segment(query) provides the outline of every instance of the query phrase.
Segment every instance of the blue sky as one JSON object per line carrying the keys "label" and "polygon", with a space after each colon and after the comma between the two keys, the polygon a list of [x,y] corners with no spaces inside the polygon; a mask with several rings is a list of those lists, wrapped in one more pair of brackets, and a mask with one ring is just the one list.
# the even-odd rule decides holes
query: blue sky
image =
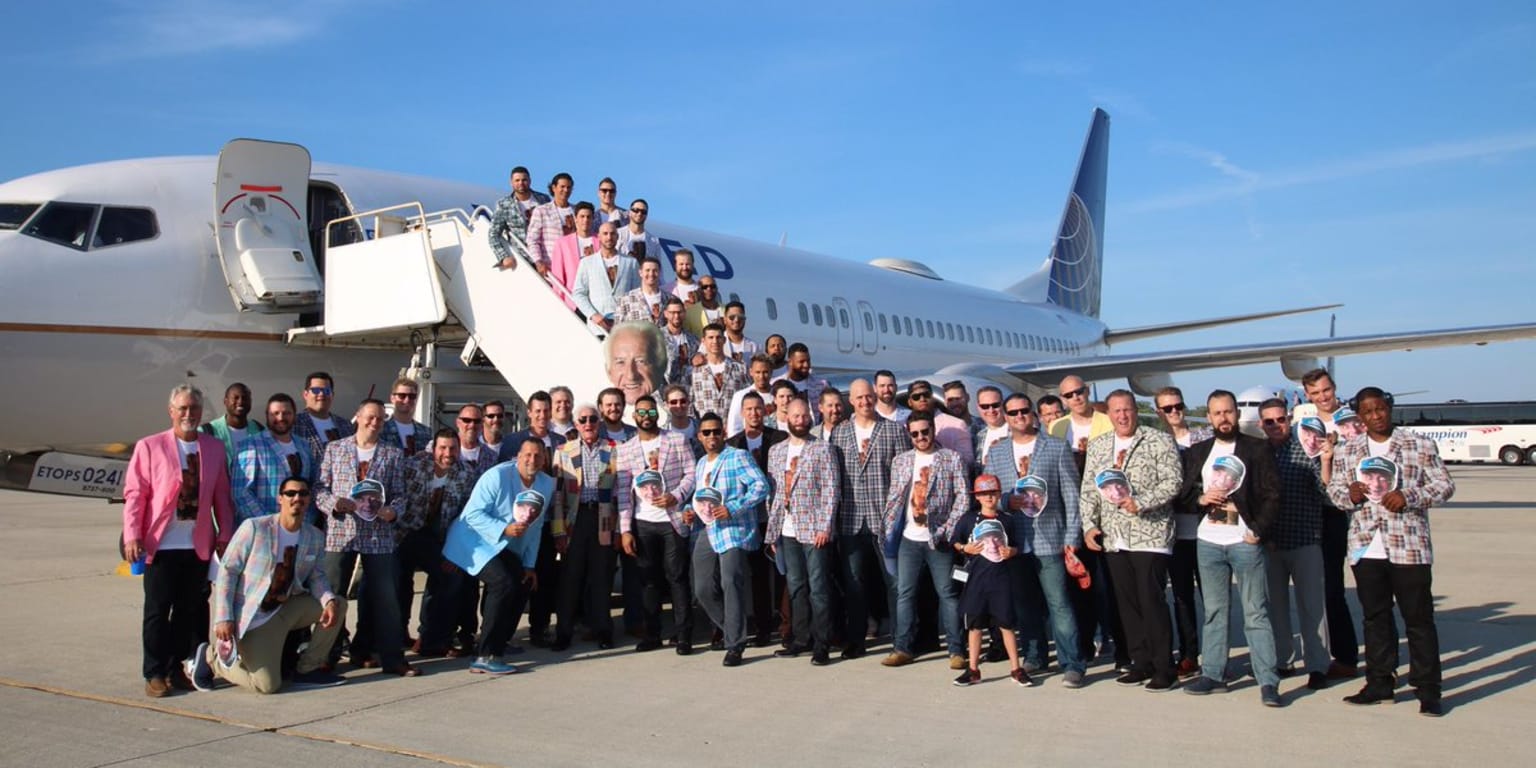
{"label": "blue sky", "polygon": [[[8,118],[0,123],[0,178],[101,160],[170,154],[211,154],[236,135],[301,142],[320,160],[503,186],[509,165],[528,164],[539,183],[561,169],[574,174],[581,197],[595,199],[596,179],[611,174],[624,196],[647,196],[658,219],[797,247],[856,260],[895,255],[925,261],[949,279],[1003,287],[1032,270],[1047,253],[1091,110],[1100,105],[1113,115],[1103,319],[1119,327],[1339,301],[1340,334],[1536,321],[1536,8],[1527,3],[1293,3],[1259,9],[1220,4],[1173,9],[1134,3],[1028,9],[1021,3],[856,2],[779,4],[770,16],[724,4],[456,4],[276,0],[259,4],[170,0],[107,1],[85,5],[26,3],[9,10],[0,60],[8,69]],[[1529,398],[1536,373],[1536,341],[1342,358],[1337,376],[1346,391],[1370,383],[1435,399]],[[1326,336],[1324,313],[1141,342],[1116,351]],[[1278,365],[1180,376],[1188,392],[1281,381]]]}

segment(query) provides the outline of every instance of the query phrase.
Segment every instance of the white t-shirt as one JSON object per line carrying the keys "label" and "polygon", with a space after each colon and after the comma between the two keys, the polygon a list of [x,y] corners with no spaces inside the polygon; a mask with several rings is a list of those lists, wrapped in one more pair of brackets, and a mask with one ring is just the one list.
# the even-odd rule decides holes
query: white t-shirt
{"label": "white t-shirt", "polygon": [[[1088,423],[1080,424],[1075,416],[1069,415],[1068,422],[1069,426],[1068,437],[1069,446],[1075,451],[1080,440],[1091,439],[1092,420],[1090,416]],[[1117,438],[1117,449],[1119,446],[1120,438]]]}
{"label": "white t-shirt", "polygon": [[664,431],[682,434],[687,439],[692,439],[696,433],[697,425],[691,417],[685,427],[675,427],[671,425],[670,420],[663,427]]}
{"label": "white t-shirt", "polygon": [[1130,437],[1121,437],[1116,435],[1114,439],[1114,451],[1111,457],[1112,464],[1119,455],[1121,451],[1128,451],[1134,441],[1134,436]]}
{"label": "white t-shirt", "polygon": [[283,459],[285,463],[288,456],[298,454],[298,449],[296,441],[290,440],[286,442],[275,440],[273,442],[280,459]]}
{"label": "white t-shirt", "polygon": [[358,446],[356,450],[357,456],[359,462],[370,462],[373,460],[377,450],[377,443],[373,447],[365,448]]}
{"label": "white t-shirt", "polygon": [[867,427],[861,426],[855,421],[854,426],[856,435],[856,439],[859,446],[864,445],[865,441],[871,440],[875,426],[874,422]]}
{"label": "white t-shirt", "polygon": [[[1201,514],[1198,520],[1197,539],[1219,546],[1226,546],[1242,543],[1244,537],[1250,530],[1239,514],[1235,525],[1214,522],[1207,515]],[[1236,443],[1219,440],[1215,440],[1210,454],[1202,468],[1202,476],[1208,474],[1217,458],[1233,454]]]}
{"label": "white t-shirt", "polygon": [[688,283],[674,282],[669,289],[670,293],[686,303],[689,299],[697,290],[697,281]]}
{"label": "white t-shirt", "polygon": [[993,445],[999,441],[1009,439],[1010,435],[1010,428],[1005,424],[997,427],[988,427],[984,434],[982,444],[982,452],[977,458],[979,463],[984,463],[986,457],[990,452]]}
{"label": "white t-shirt", "polygon": [[[1389,558],[1381,531],[1379,529],[1374,532],[1370,543],[1361,555],[1361,559],[1378,559],[1385,560]],[[1367,435],[1366,441],[1370,457],[1384,457],[1390,453],[1390,440],[1379,442]],[[1331,418],[1327,424],[1332,425]],[[1348,469],[1353,473],[1353,467]]]}
{"label": "white t-shirt", "polygon": [[481,449],[479,446],[470,449],[466,449],[460,446],[460,458],[463,463],[473,465],[479,461]]}
{"label": "white t-shirt", "polygon": [[918,502],[918,485],[917,480],[923,469],[932,466],[936,452],[925,453],[917,450],[914,455],[913,470],[913,481],[911,491],[909,495],[907,522],[903,534],[903,538],[914,541],[927,543],[931,541],[932,535],[926,522],[922,523],[917,523],[914,518],[913,512]]}
{"label": "white t-shirt", "polygon": [[434,470],[434,475],[428,486],[429,490],[436,490],[445,487],[450,476],[446,473],[440,476],[436,475]]}
{"label": "white t-shirt", "polygon": [[1177,445],[1186,448],[1191,447],[1194,434],[1193,430],[1187,430],[1181,435],[1175,435],[1174,438]]}
{"label": "white t-shirt", "polygon": [[[300,536],[300,530],[290,531],[280,524],[277,526],[278,532],[278,550],[280,554],[290,547],[297,547]],[[245,631],[249,632],[261,626],[271,619],[282,606],[270,611],[258,611]],[[292,595],[295,584],[291,582],[288,594]],[[260,597],[265,599],[265,594]],[[294,566],[297,568],[297,561]]]}
{"label": "white t-shirt", "polygon": [[323,419],[311,415],[311,420],[315,430],[319,437],[322,447],[329,443],[328,433],[336,427],[334,416]]}
{"label": "white t-shirt", "polygon": [[[787,506],[781,529],[781,535],[788,538],[795,538],[796,534],[793,518],[794,511]],[[804,442],[797,444],[792,440],[786,442],[786,462],[796,461],[802,455],[804,448]],[[790,492],[789,488],[783,488],[778,491],[786,494]]]}
{"label": "white t-shirt", "polygon": [[406,423],[396,422],[396,426],[401,450],[408,450],[408,445],[407,441],[415,436],[415,428],[414,423]]}
{"label": "white t-shirt", "polygon": [[[638,502],[635,513],[635,518],[642,521],[654,523],[669,523],[669,518],[666,510],[652,504],[637,493]],[[660,435],[649,440],[639,439],[639,445],[642,456],[649,467],[652,454],[660,450]],[[663,487],[661,491],[666,493],[667,489]]]}
{"label": "white t-shirt", "polygon": [[571,226],[574,226],[574,211],[573,207],[568,205],[563,207],[556,206],[557,213],[562,225],[562,232],[569,219]]}
{"label": "white t-shirt", "polygon": [[[163,550],[187,550],[194,549],[193,535],[195,528],[195,520],[177,520],[174,515],[161,538],[158,549]],[[180,451],[181,470],[186,470],[188,466],[187,456],[198,453],[198,444],[196,440],[188,442],[176,438]]]}
{"label": "white t-shirt", "polygon": [[878,415],[887,420],[905,425],[911,414],[910,409],[893,405],[891,410],[888,414],[884,409],[884,405],[877,402],[876,409]]}
{"label": "white t-shirt", "polygon": [[[251,438],[252,434],[245,429],[238,429],[230,428],[231,443],[235,453],[237,454],[243,444]],[[235,456],[231,456],[230,459],[233,460]]]}
{"label": "white t-shirt", "polygon": [[1021,459],[1032,456],[1039,439],[1033,439],[1023,445],[1016,441],[1011,441],[1015,470],[1019,465]]}

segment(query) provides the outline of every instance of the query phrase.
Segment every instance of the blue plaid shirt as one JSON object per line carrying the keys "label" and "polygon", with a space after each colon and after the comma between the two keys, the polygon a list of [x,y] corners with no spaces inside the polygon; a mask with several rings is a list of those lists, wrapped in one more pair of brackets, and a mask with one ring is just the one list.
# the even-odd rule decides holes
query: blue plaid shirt
{"label": "blue plaid shirt", "polygon": [[709,486],[721,492],[730,517],[706,525],[699,519],[694,524],[706,530],[712,549],[719,554],[733,548],[756,550],[761,546],[758,524],[762,512],[761,507],[768,495],[768,482],[748,451],[725,446],[712,467],[708,455],[698,460],[695,470],[695,488]]}
{"label": "blue plaid shirt", "polygon": [[[277,512],[279,492],[282,484],[292,473],[288,464],[278,447],[276,438],[268,431],[248,439],[242,445],[231,473],[231,484],[236,510],[236,523],[248,519]],[[312,454],[308,442],[293,438],[291,445],[296,448],[302,468],[300,474],[313,485],[316,477],[318,458]]]}
{"label": "blue plaid shirt", "polygon": [[1269,443],[1275,459],[1281,494],[1280,513],[1269,534],[1269,540],[1279,550],[1289,550],[1320,543],[1323,508],[1326,491],[1320,476],[1320,459],[1307,457],[1293,434],[1279,445]]}

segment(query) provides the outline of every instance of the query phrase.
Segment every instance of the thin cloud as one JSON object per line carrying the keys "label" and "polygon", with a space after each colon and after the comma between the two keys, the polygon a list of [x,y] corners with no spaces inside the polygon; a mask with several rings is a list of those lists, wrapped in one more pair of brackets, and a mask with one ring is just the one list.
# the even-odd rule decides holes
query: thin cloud
{"label": "thin cloud", "polygon": [[345,0],[309,0],[305,2],[274,0],[261,4],[191,0],[156,0],[152,2],[116,3],[103,21],[111,31],[113,42],[93,47],[94,52],[104,61],[190,56],[215,51],[253,50],[285,46],[318,36],[350,4]]}
{"label": "thin cloud", "polygon": [[1305,186],[1399,170],[1471,160],[1485,160],[1536,150],[1536,131],[1485,137],[1456,142],[1443,142],[1414,147],[1370,153],[1357,157],[1303,168],[1270,172],[1251,172],[1233,165],[1229,167],[1247,175],[1237,183],[1191,189],[1132,202],[1126,207],[1128,211],[1142,213],[1191,208],[1247,196],[1255,192]]}

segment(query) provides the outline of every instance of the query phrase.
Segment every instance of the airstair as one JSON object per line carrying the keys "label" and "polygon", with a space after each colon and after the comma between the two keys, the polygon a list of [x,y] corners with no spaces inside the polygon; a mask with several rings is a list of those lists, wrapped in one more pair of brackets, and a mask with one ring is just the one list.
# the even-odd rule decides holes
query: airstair
{"label": "airstair", "polygon": [[[327,228],[323,325],[289,332],[291,342],[341,346],[409,347],[419,350],[415,367],[433,371],[436,344],[463,345],[461,360],[470,367],[483,356],[521,397],[560,384],[571,387],[577,403],[595,401],[600,390],[608,385],[601,342],[565,304],[563,286],[553,285],[535,270],[524,243],[513,239],[517,267],[503,270],[489,244],[490,214],[482,207],[473,212],[458,209],[430,212],[413,202],[333,220]],[[371,231],[374,237],[346,243],[346,232]],[[342,242],[331,242],[332,232],[344,237]]]}

